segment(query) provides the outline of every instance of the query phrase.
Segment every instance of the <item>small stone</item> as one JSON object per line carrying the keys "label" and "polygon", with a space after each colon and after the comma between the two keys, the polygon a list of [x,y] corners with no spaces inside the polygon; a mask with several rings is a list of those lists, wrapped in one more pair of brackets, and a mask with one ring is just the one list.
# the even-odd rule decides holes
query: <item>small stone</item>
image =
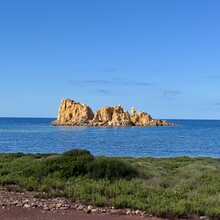
{"label": "small stone", "polygon": [[120,210],[114,209],[112,209],[110,213],[113,214],[121,214],[121,210],[119,209]]}
{"label": "small stone", "polygon": [[23,206],[24,205],[20,202],[18,202],[16,206],[19,207]]}
{"label": "small stone", "polygon": [[98,211],[97,207],[96,209],[92,209],[91,212],[92,213],[97,213]]}
{"label": "small stone", "polygon": [[210,219],[206,216],[200,216],[200,220],[208,220]]}
{"label": "small stone", "polygon": [[28,204],[24,204],[24,206],[22,207],[26,208],[30,208],[30,205]]}
{"label": "small stone", "polygon": [[45,204],[43,207],[44,210],[49,210],[50,208]]}
{"label": "small stone", "polygon": [[83,210],[84,208],[84,206],[80,205],[77,207],[77,210]]}
{"label": "small stone", "polygon": [[56,208],[56,204],[51,204],[49,205],[50,209],[55,209]]}
{"label": "small stone", "polygon": [[68,210],[70,208],[65,206],[63,208],[63,206],[58,209],[60,210]]}
{"label": "small stone", "polygon": [[41,207],[43,207],[43,202],[39,202],[38,205],[39,209]]}
{"label": "small stone", "polygon": [[131,211],[129,209],[126,213],[126,215],[131,215]]}
{"label": "small stone", "polygon": [[58,203],[57,205],[56,203],[56,208],[60,209],[59,208],[62,206],[62,203]]}
{"label": "small stone", "polygon": [[79,206],[79,204],[75,204],[74,206],[73,204],[73,209],[77,209]]}
{"label": "small stone", "polygon": [[4,206],[10,206],[12,204],[8,201],[6,201],[5,203],[4,201]]}
{"label": "small stone", "polygon": [[19,202],[17,199],[16,201],[14,201],[10,203],[12,206],[16,206]]}
{"label": "small stone", "polygon": [[93,208],[92,204],[91,206],[90,204],[87,208],[88,211],[91,211]]}
{"label": "small stone", "polygon": [[32,202],[30,205],[30,206],[34,208],[34,207],[38,206],[36,204]]}
{"label": "small stone", "polygon": [[154,216],[150,214],[146,214],[145,212],[144,217],[153,218]]}
{"label": "small stone", "polygon": [[137,215],[141,212],[138,210],[136,210],[135,213]]}
{"label": "small stone", "polygon": [[31,201],[27,199],[21,201],[23,202],[21,203],[26,204],[30,202]]}
{"label": "small stone", "polygon": [[145,216],[146,212],[144,211],[140,212],[141,217],[142,216]]}
{"label": "small stone", "polygon": [[70,209],[75,210],[76,209],[75,205],[71,205],[70,208]]}

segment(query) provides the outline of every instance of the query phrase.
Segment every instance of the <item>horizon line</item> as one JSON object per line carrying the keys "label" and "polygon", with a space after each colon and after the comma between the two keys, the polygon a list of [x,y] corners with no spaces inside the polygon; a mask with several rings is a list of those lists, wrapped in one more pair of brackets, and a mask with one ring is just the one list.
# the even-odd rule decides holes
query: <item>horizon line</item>
{"label": "horizon line", "polygon": [[[18,118],[23,119],[21,118],[26,119],[57,119],[57,117],[50,117],[34,116],[0,116],[0,119],[6,119],[8,118],[15,119],[17,118],[20,119]],[[220,120],[220,119],[206,118],[156,118],[154,119],[167,120]]]}

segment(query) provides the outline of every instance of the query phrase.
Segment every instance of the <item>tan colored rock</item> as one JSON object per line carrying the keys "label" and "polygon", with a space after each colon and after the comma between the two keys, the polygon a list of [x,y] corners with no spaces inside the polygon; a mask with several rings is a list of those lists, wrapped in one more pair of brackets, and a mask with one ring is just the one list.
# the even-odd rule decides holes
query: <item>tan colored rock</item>
{"label": "tan colored rock", "polygon": [[150,123],[152,119],[152,117],[148,114],[144,112],[139,111],[137,114],[134,108],[132,108],[131,111],[131,119],[134,125],[139,126],[150,126]]}
{"label": "tan colored rock", "polygon": [[132,121],[134,125],[136,125],[138,121],[138,116],[134,107],[132,107],[131,110],[131,121]]}
{"label": "tan colored rock", "polygon": [[82,126],[173,126],[173,124],[165,120],[156,119],[152,119],[152,118],[149,114],[140,111],[136,112],[134,108],[131,109],[131,115],[120,106],[120,105],[113,107],[106,106],[98,110],[95,115],[92,111],[90,107],[85,104],[81,104],[72,100],[68,99],[63,99],[60,106],[58,116],[56,121],[52,122],[53,125],[59,125]]}
{"label": "tan colored rock", "polygon": [[94,118],[91,123],[92,126],[128,126],[132,125],[132,124],[129,113],[126,110],[125,112],[121,106],[117,106],[113,107],[106,106],[98,110],[95,115]]}
{"label": "tan colored rock", "polygon": [[152,117],[148,114],[144,112],[138,112],[138,120],[139,118],[137,125],[142,126],[149,126],[150,124],[151,119],[152,121]]}
{"label": "tan colored rock", "polygon": [[166,120],[154,119],[152,119],[150,123],[150,126],[173,126],[175,125]]}
{"label": "tan colored rock", "polygon": [[85,104],[81,104],[72,100],[68,99],[63,99],[60,106],[58,115],[57,120],[53,122],[53,125],[70,125],[81,126],[89,124],[89,122],[93,119],[94,115],[90,107]]}
{"label": "tan colored rock", "polygon": [[110,123],[111,126],[129,126],[133,125],[131,119],[130,115],[129,115],[128,111],[124,111],[124,109],[119,105],[114,107],[113,112],[112,119]]}
{"label": "tan colored rock", "polygon": [[91,123],[91,125],[96,125],[94,126],[101,125],[106,125],[106,126],[110,124],[108,123],[112,120],[113,110],[114,108],[107,106],[105,107],[104,107],[98,110],[95,115]]}

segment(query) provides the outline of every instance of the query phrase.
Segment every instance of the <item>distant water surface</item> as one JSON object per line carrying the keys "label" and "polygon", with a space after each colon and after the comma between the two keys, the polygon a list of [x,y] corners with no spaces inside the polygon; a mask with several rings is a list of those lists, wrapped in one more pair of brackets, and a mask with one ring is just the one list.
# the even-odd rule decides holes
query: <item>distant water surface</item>
{"label": "distant water surface", "polygon": [[120,156],[145,157],[145,156],[158,157],[191,156],[190,157],[204,156],[211,157],[220,157],[220,120],[169,120],[174,123],[180,124],[183,126],[165,127],[58,127],[49,125],[54,118],[0,118],[0,152],[13,152],[36,153],[60,153],[75,148],[86,149],[95,155]]}

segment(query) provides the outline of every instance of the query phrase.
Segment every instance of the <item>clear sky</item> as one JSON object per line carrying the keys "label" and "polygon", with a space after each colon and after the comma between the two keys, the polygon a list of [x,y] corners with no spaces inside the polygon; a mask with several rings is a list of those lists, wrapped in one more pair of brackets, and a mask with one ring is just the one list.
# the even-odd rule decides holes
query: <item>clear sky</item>
{"label": "clear sky", "polygon": [[76,0],[0,0],[0,117],[24,116],[29,117],[56,117],[61,98],[70,98],[83,103],[87,103],[95,112],[98,108],[108,105],[112,106],[120,104],[127,110],[134,106],[138,110],[146,111],[155,118],[180,119],[220,119],[220,0]]}

